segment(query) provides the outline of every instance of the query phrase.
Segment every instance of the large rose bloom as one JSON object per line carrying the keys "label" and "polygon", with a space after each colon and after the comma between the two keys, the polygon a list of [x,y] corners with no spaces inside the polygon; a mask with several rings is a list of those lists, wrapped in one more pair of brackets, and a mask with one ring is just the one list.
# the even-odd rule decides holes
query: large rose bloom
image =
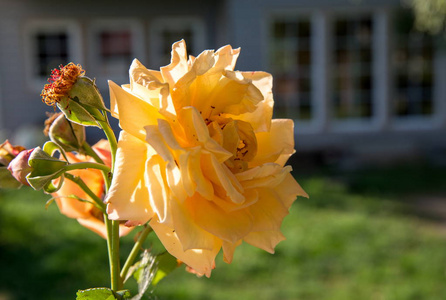
{"label": "large rose bloom", "polygon": [[[93,202],[93,200],[75,183],[65,178],[60,189],[52,195],[55,199],[61,213],[70,218],[76,219],[80,224],[96,233],[105,239],[107,238],[106,228],[103,217],[103,213],[96,207],[92,203],[80,201],[72,196],[73,195],[88,201]],[[82,179],[95,195],[101,198],[104,196],[104,179],[101,171],[94,169],[80,169],[71,171],[69,173]],[[92,147],[105,164],[111,166],[111,157],[108,140],[101,140]],[[75,163],[88,161],[93,162],[95,161],[90,157],[70,152],[66,153],[69,163]],[[120,235],[122,236],[128,233],[132,229],[121,224],[120,229]],[[59,178],[56,183],[58,183]]]}
{"label": "large rose bloom", "polygon": [[289,208],[297,196],[307,196],[290,173],[292,167],[283,165],[294,151],[294,132],[292,120],[279,119],[271,120],[273,103],[271,74],[261,72],[245,72],[233,71],[240,50],[226,46],[216,51],[206,50],[197,57],[187,57],[185,42],[181,41],[173,45],[171,63],[158,71],[148,70],[136,59],[130,67],[130,84],[121,87],[110,81],[111,109],[112,115],[119,119],[121,130],[118,143],[117,162],[111,188],[107,196],[109,219],[127,220],[134,225],[145,223],[150,220],[150,225],[169,252],[198,272],[210,276],[216,254],[223,248],[225,262],[231,262],[235,248],[243,241],[273,253],[275,245],[285,238],[280,231],[282,220],[288,213]]}

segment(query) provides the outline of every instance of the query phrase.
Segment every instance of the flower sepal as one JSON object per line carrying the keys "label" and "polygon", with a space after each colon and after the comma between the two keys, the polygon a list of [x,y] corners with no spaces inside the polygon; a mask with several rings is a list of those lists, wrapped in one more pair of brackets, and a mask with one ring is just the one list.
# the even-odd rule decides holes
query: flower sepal
{"label": "flower sepal", "polygon": [[106,121],[104,115],[96,108],[87,105],[83,105],[80,99],[76,96],[72,98],[66,97],[62,98],[57,105],[59,109],[63,112],[67,119],[75,123],[85,126],[94,126],[99,127],[97,121]]}
{"label": "flower sepal", "polygon": [[53,180],[62,176],[66,170],[65,171],[65,167],[68,163],[65,161],[60,160],[53,157],[39,147],[36,147],[29,157],[28,163],[32,170],[26,177],[29,184],[33,189],[38,190],[43,189],[45,192],[50,193],[57,191],[60,187],[63,181],[64,180],[60,180],[59,185],[55,187],[52,183],[52,179]]}
{"label": "flower sepal", "polygon": [[80,76],[72,87],[68,94],[70,98],[78,98],[80,105],[87,106],[101,110],[105,110],[108,111],[104,103],[102,96],[99,91],[95,83],[95,81],[85,76]]}

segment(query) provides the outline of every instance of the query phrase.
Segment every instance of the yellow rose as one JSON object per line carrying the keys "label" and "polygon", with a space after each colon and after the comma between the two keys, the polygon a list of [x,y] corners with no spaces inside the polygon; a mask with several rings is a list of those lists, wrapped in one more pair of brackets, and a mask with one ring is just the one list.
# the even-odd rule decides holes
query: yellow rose
{"label": "yellow rose", "polygon": [[307,195],[290,174],[291,167],[283,165],[294,152],[294,132],[292,120],[280,119],[271,120],[273,103],[271,74],[263,72],[245,72],[233,71],[240,50],[225,46],[217,51],[207,50],[196,57],[187,57],[185,41],[179,41],[173,45],[171,63],[158,71],[148,70],[136,59],[130,67],[130,84],[120,87],[110,81],[111,109],[112,115],[119,119],[121,130],[118,145],[117,162],[111,187],[106,199],[109,218],[115,220],[127,220],[134,225],[142,224],[150,220],[150,225],[169,252],[199,273],[209,276],[217,253],[223,248],[225,262],[231,262],[235,248],[243,241],[273,253],[277,243],[285,238],[280,231],[282,221],[296,197]]}
{"label": "yellow rose", "polygon": [[[96,207],[92,204],[87,202],[83,202],[68,196],[74,195],[82,199],[93,201],[78,185],[69,180],[65,179],[60,189],[56,192],[52,194],[59,208],[60,212],[70,218],[76,219],[80,224],[96,233],[105,239],[107,238],[106,228],[103,219],[103,213]],[[92,191],[92,192],[101,199],[104,195],[104,181],[101,171],[94,169],[82,169],[69,171],[70,174],[80,177]],[[101,159],[109,166],[111,165],[111,156],[108,141],[102,139],[92,147]],[[89,161],[95,161],[90,157],[70,152],[66,154],[70,163],[75,163]],[[125,235],[133,229],[122,225],[120,227],[120,236]]]}

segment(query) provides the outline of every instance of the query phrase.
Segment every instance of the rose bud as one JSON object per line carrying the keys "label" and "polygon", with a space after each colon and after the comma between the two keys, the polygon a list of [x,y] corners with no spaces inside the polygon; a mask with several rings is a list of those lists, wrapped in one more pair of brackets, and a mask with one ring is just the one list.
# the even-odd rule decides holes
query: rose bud
{"label": "rose bud", "polygon": [[8,169],[16,180],[25,185],[29,186],[29,184],[26,178],[26,177],[33,169],[33,168],[29,166],[28,161],[29,158],[34,149],[28,149],[30,150],[25,150],[20,152],[9,164]]}

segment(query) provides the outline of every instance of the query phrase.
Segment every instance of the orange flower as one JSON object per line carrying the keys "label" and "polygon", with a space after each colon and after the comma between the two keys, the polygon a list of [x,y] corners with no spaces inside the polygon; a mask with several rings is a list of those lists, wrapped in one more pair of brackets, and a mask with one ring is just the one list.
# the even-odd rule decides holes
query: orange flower
{"label": "orange flower", "polygon": [[[70,218],[76,219],[80,224],[98,234],[106,240],[107,235],[102,212],[91,203],[79,201],[69,195],[74,195],[82,199],[93,201],[78,185],[69,180],[65,179],[60,189],[56,192],[52,194],[59,208],[60,212]],[[104,197],[104,181],[101,171],[94,169],[82,169],[68,172],[74,176],[78,176],[83,180],[96,196],[100,198]],[[111,166],[111,158],[108,141],[102,140],[92,147],[106,165]],[[69,152],[67,156],[70,163],[74,163],[88,161],[94,161],[92,158],[82,155]],[[132,230],[132,228],[120,225],[120,235],[123,236]]]}
{"label": "orange flower", "polygon": [[110,81],[111,107],[112,115],[119,119],[121,130],[118,144],[117,161],[111,188],[107,198],[109,218],[129,221],[134,224],[142,224],[150,220],[150,225],[168,251],[200,274],[210,275],[216,255],[223,248],[225,262],[231,262],[235,248],[243,241],[272,253],[277,243],[284,239],[279,228],[296,196],[308,196],[290,174],[291,166],[284,166],[287,160],[294,152],[294,129],[292,120],[278,119],[272,121],[272,76],[264,72],[245,72],[233,71],[240,50],[226,46],[216,51],[206,50],[197,57],[187,57],[185,41],[173,44],[171,64],[158,71],[148,70],[136,59],[130,69],[130,84],[120,87]]}

